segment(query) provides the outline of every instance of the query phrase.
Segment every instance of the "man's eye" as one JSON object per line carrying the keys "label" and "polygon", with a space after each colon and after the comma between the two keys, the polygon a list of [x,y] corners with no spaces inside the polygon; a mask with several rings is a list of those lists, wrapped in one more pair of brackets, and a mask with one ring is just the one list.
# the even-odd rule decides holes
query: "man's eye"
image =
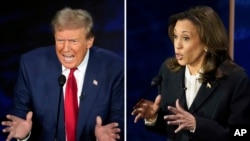
{"label": "man's eye", "polygon": [[65,41],[63,40],[57,40],[57,42],[62,43]]}

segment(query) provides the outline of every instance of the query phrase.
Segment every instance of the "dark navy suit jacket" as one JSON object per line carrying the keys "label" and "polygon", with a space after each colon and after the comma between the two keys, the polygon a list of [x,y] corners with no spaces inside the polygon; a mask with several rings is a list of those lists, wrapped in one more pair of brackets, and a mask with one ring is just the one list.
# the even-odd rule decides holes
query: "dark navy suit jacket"
{"label": "dark navy suit jacket", "polygon": [[[29,110],[33,111],[33,126],[30,140],[39,141],[54,141],[56,126],[60,89],[61,89],[58,83],[58,78],[62,73],[62,67],[56,55],[55,46],[50,46],[46,47],[40,47],[21,56],[19,77],[16,86],[14,96],[14,106],[11,114],[24,118]],[[96,115],[102,116],[103,124],[105,124],[112,122],[118,122],[122,130],[121,135],[123,139],[124,115],[124,65],[123,60],[117,55],[109,51],[96,47],[92,47],[90,50],[90,54],[81,95],[80,98],[79,113],[77,125],[77,141],[96,141],[94,134],[94,130],[96,122]],[[63,95],[61,99],[59,124],[58,133],[58,141],[65,141],[64,111],[63,108]],[[92,81],[97,81],[98,83],[94,82]]]}
{"label": "dark navy suit jacket", "polygon": [[[160,111],[158,115],[157,123],[153,126],[145,126],[149,130],[159,133],[168,137],[168,141],[229,141],[230,135],[230,127],[250,125],[250,84],[249,79],[245,71],[238,66],[236,66],[226,61],[219,66],[220,70],[227,74],[223,77],[218,79],[212,80],[206,83],[202,83],[197,95],[189,109],[187,107],[185,95],[185,80],[184,82],[185,67],[183,67],[177,72],[171,72],[166,66],[165,62],[161,65],[160,74],[163,78],[159,90],[160,95],[161,93],[161,106]],[[173,114],[167,110],[167,106],[175,106],[176,99],[179,99],[181,104],[184,109],[194,115],[196,120],[196,129],[194,133],[192,133],[186,130],[183,130],[175,134],[174,131],[178,126],[173,126],[167,125],[165,120],[163,118],[164,115]]]}

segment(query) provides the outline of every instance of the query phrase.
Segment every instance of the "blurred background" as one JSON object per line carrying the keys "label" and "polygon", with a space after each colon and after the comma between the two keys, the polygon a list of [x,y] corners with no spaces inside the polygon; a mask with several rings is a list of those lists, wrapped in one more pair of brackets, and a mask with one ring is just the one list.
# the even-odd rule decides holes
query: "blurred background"
{"label": "blurred background", "polygon": [[[14,86],[16,81],[20,55],[34,48],[54,44],[53,37],[50,28],[50,21],[55,12],[65,6],[87,9],[93,16],[95,24],[95,33],[96,31],[95,45],[111,50],[126,58],[126,77],[127,84],[126,97],[127,105],[126,109],[127,131],[127,141],[146,141],[159,140],[166,141],[165,137],[146,131],[142,120],[136,124],[133,123],[134,117],[131,116],[132,108],[149,87],[152,79],[158,72],[160,64],[168,57],[173,56],[173,46],[168,37],[167,32],[168,17],[171,15],[187,9],[196,5],[208,5],[215,9],[224,23],[226,28],[229,29],[229,0],[135,0],[125,0],[126,8],[124,4],[124,0],[60,0],[27,1],[10,0],[0,5],[0,32],[1,30],[0,40],[0,118],[2,122],[9,110],[12,103],[12,95]],[[250,0],[235,0],[235,11],[234,44],[234,61],[244,67],[250,76],[250,63],[249,59],[250,53],[250,21],[249,17],[250,9]],[[157,93],[155,88],[148,90],[146,98],[153,100]],[[124,41],[124,9],[126,12],[126,44]],[[6,135],[0,132],[0,141],[5,141]],[[124,44],[126,46],[124,53]],[[0,124],[0,130],[3,128]]]}
{"label": "blurred background", "polygon": [[[174,54],[173,46],[169,39],[167,32],[168,19],[170,15],[189,9],[191,6],[202,5],[206,5],[211,7],[218,13],[227,29],[229,29],[229,0],[135,0],[127,0],[127,30],[126,34],[127,36],[127,84],[127,141],[150,141],[154,140],[161,141],[165,141],[167,138],[154,133],[146,131],[143,120],[142,120],[135,124],[133,122],[134,118],[131,114],[133,106],[141,97],[149,87],[152,79],[158,72],[160,66],[163,61]],[[250,76],[250,61],[248,61],[250,57],[250,33],[250,20],[249,16],[250,10],[250,0],[235,0],[235,12],[234,43],[234,58],[235,62],[244,67]],[[146,98],[153,100],[157,94],[156,88],[152,88],[147,94]]]}
{"label": "blurred background", "polygon": [[[12,95],[17,77],[17,72],[19,68],[19,59],[20,55],[28,51],[41,46],[52,45],[54,41],[50,26],[50,22],[56,11],[66,6],[69,6],[73,8],[81,8],[89,11],[93,17],[95,32],[96,35],[94,45],[111,50],[123,57],[124,57],[124,4],[124,0],[42,0],[38,1],[22,0],[9,0],[2,3],[1,2],[0,9],[0,69],[0,121],[4,120],[6,115],[10,109],[12,102]],[[0,124],[0,141],[4,141],[7,135],[2,133],[3,126]]]}

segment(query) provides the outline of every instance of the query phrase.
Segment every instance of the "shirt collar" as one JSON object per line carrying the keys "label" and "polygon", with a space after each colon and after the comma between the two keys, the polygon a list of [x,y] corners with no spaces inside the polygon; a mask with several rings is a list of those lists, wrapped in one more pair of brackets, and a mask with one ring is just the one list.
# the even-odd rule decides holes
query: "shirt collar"
{"label": "shirt collar", "polygon": [[191,74],[186,64],[185,72],[185,76],[188,78],[199,78],[200,77],[200,71],[201,73],[202,72],[202,68],[199,72],[199,73],[195,74],[197,75],[191,75]]}

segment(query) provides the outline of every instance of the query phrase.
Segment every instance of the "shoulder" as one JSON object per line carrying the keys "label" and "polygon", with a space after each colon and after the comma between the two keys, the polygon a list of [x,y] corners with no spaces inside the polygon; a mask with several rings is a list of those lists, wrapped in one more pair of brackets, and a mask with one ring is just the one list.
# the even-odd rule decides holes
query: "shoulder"
{"label": "shoulder", "polygon": [[232,61],[228,60],[226,61],[225,61],[219,66],[218,71],[223,74],[223,76],[227,77],[231,76],[235,76],[239,77],[240,76],[244,77],[248,77],[246,72],[244,68]]}
{"label": "shoulder", "polygon": [[27,52],[21,55],[20,59],[20,63],[22,64],[26,64],[30,66],[32,66],[45,65],[49,63],[47,62],[54,62],[58,60],[56,55],[55,48],[54,46],[46,46],[42,47],[39,47],[29,51],[30,52]]}
{"label": "shoulder", "polygon": [[91,48],[90,49],[90,58],[94,58],[93,59],[101,61],[102,63],[106,63],[105,62],[112,64],[110,63],[119,63],[123,64],[123,60],[125,59],[121,58],[123,57],[114,52],[106,49],[94,46]]}
{"label": "shoulder", "polygon": [[167,59],[161,64],[160,69],[160,73],[163,75],[169,75],[178,73],[183,71],[185,68],[184,66],[180,66],[177,68],[176,66],[176,69],[170,69],[169,66],[169,59]]}
{"label": "shoulder", "polygon": [[55,54],[55,47],[53,46],[42,46],[44,47],[39,47],[29,51],[30,52],[27,52],[21,55],[22,58],[31,57],[41,57],[42,55],[51,54]]}
{"label": "shoulder", "polygon": [[90,53],[91,51],[92,53],[100,55],[105,56],[108,58],[115,58],[122,59],[121,56],[114,52],[110,50],[102,48],[95,46],[94,46],[90,49]]}

